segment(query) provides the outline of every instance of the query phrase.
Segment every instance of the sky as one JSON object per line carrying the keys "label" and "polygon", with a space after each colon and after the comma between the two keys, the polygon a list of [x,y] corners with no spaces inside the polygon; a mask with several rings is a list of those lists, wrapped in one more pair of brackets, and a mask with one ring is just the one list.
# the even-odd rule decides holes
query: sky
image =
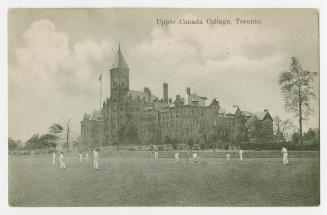
{"label": "sky", "polygon": [[[52,123],[64,124],[71,119],[73,135],[78,136],[80,132],[80,122],[84,114],[100,108],[100,86],[97,80],[101,73],[103,77],[103,100],[110,95],[109,70],[112,64],[120,42],[123,55],[130,69],[130,89],[143,91],[144,87],[149,87],[154,95],[162,97],[162,83],[167,82],[169,86],[169,97],[174,99],[177,93],[186,98],[186,88],[190,87],[191,91],[208,98],[207,105],[216,97],[219,101],[221,107],[227,111],[233,111],[232,105],[237,105],[243,110],[255,112],[268,109],[272,116],[279,116],[283,119],[291,119],[296,123],[294,114],[285,111],[283,98],[278,83],[278,76],[281,71],[287,70],[292,56],[296,56],[305,69],[319,73],[319,45],[318,12],[312,9],[11,9],[8,14],[8,26],[9,136],[15,139],[26,140],[36,133],[45,134]],[[231,20],[231,25],[187,25],[177,24],[165,26],[158,25],[157,19],[174,20],[191,20],[201,19],[205,22],[207,18],[224,20]],[[304,122],[304,130],[313,127],[319,127],[319,76],[315,88],[317,97],[313,100],[314,111],[309,119]],[[260,24],[236,24],[236,18],[260,20]]]}

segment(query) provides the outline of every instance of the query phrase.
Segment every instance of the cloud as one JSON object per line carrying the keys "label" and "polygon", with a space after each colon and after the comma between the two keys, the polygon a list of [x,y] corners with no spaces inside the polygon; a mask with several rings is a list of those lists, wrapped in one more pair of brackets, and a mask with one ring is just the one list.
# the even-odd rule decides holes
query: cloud
{"label": "cloud", "polygon": [[[99,99],[97,79],[101,72],[107,71],[108,60],[112,59],[112,42],[108,40],[98,42],[90,38],[83,41],[70,44],[68,34],[58,31],[54,23],[48,20],[42,20],[34,22],[23,34],[24,45],[16,50],[16,54],[15,59],[9,67],[9,117],[10,121],[9,130],[9,134],[21,134],[20,137],[26,139],[35,132],[44,132],[52,122],[61,122],[69,118],[73,118],[76,133],[79,133],[79,121],[85,111],[90,111],[96,107]],[[25,126],[30,124],[33,126]]]}
{"label": "cloud", "polygon": [[[278,28],[255,25],[226,25],[222,26],[210,25],[171,25],[167,28],[159,27],[154,27],[149,37],[131,48],[131,56],[137,64],[129,66],[134,70],[130,72],[135,88],[140,89],[147,82],[153,93],[162,96],[162,82],[169,82],[169,93],[172,98],[178,93],[186,98],[186,88],[190,86],[192,91],[208,97],[207,105],[214,98],[218,98],[222,106],[228,110],[235,104],[239,105],[243,110],[258,111],[269,109],[272,115],[279,115],[283,117],[293,117],[284,111],[284,105],[278,82],[278,74],[283,70],[288,69],[290,56],[293,52],[292,47],[296,41],[291,36]],[[196,16],[189,15],[182,18],[189,19],[196,19]]]}
{"label": "cloud", "polygon": [[[133,57],[137,63],[135,70],[139,78],[141,73],[153,77],[157,77],[160,81],[167,80],[174,82],[174,79],[178,80],[178,86],[170,86],[174,94],[191,84],[203,94],[209,95],[212,97],[219,96],[228,96],[230,93],[240,91],[234,102],[239,102],[238,98],[243,97],[242,92],[246,92],[250,95],[257,97],[264,97],[259,90],[248,91],[252,86],[246,86],[246,80],[259,80],[258,87],[261,85],[260,81],[265,84],[270,83],[272,78],[276,76],[287,61],[285,61],[285,50],[282,50],[283,45],[287,42],[287,38],[280,33],[269,29],[263,29],[257,26],[241,26],[229,25],[222,26],[200,25],[171,25],[166,29],[155,27],[152,32],[150,37],[138,44],[132,49]],[[229,83],[233,86],[238,88],[231,89],[224,95],[222,94],[229,88],[225,83]],[[185,19],[196,18],[195,16],[186,16]],[[259,109],[265,104],[259,104]],[[241,91],[243,87],[245,91]]]}

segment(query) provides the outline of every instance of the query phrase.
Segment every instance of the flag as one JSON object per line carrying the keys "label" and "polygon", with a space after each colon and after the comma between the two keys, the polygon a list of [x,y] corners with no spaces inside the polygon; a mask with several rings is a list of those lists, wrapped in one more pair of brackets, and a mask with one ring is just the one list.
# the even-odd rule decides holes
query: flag
{"label": "flag", "polygon": [[101,73],[98,79],[98,81],[101,81],[102,79],[102,75]]}

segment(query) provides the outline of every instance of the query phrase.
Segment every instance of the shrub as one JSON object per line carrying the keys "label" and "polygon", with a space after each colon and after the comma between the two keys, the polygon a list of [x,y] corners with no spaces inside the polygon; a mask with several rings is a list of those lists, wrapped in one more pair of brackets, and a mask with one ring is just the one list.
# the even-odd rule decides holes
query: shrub
{"label": "shrub", "polygon": [[174,139],[171,143],[171,145],[174,151],[175,150],[178,148],[178,144],[176,140],[175,142]]}
{"label": "shrub", "polygon": [[191,138],[187,141],[187,145],[188,145],[190,149],[192,149],[194,145],[194,141],[193,138]]}
{"label": "shrub", "polygon": [[199,146],[201,150],[204,150],[206,147],[207,146],[203,143],[199,143],[201,144]]}
{"label": "shrub", "polygon": [[128,151],[135,151],[135,149],[134,148],[130,146],[128,149]]}
{"label": "shrub", "polygon": [[195,150],[200,150],[200,149],[199,145],[194,145],[192,149]]}

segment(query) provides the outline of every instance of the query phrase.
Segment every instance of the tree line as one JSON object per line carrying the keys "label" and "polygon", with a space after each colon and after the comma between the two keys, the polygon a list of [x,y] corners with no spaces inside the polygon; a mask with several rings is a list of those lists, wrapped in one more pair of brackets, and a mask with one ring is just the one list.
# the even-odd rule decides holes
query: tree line
{"label": "tree line", "polygon": [[74,144],[72,145],[77,147],[79,138],[74,136],[71,131],[71,124],[70,120],[68,120],[65,127],[57,123],[53,123],[48,129],[48,133],[40,135],[39,133],[32,135],[27,141],[23,142],[19,140],[15,140],[11,138],[8,139],[8,150],[11,151],[19,150],[32,151],[45,151],[50,152],[56,150],[61,150],[70,151],[70,144]]}

